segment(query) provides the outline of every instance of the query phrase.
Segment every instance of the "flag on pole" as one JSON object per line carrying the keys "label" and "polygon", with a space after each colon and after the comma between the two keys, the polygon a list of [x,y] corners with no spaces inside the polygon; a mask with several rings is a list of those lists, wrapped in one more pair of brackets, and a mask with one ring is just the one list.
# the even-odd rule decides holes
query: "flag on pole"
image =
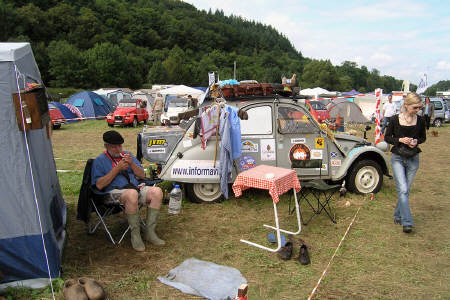
{"label": "flag on pole", "polygon": [[380,118],[381,120],[380,113],[380,108],[382,92],[382,89],[378,88],[375,90],[376,102],[376,110],[375,115],[376,113],[376,117],[375,124],[376,122],[375,133],[375,145],[379,143],[383,137],[383,134],[381,133]]}
{"label": "flag on pole", "polygon": [[425,92],[427,90],[428,86],[427,80],[427,76],[428,75],[424,74],[422,79],[420,81],[418,87],[416,91],[417,94],[421,94]]}

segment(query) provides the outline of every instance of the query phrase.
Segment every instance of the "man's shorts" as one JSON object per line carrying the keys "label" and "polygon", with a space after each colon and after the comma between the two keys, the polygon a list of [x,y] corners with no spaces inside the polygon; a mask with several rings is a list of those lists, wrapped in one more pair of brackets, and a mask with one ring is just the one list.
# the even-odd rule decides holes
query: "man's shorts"
{"label": "man's shorts", "polygon": [[[123,192],[127,190],[125,189],[114,189],[109,192],[109,201],[117,202],[121,202],[120,199]],[[152,187],[150,186],[144,186],[140,189],[139,193],[139,197],[138,200],[139,204],[146,204],[146,197],[147,191]]]}

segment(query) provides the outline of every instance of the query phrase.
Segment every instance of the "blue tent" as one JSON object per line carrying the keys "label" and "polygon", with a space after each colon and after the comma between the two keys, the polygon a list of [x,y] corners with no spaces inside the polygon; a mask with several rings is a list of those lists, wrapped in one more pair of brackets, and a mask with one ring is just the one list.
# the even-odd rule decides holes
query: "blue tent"
{"label": "blue tent", "polygon": [[352,96],[360,94],[361,93],[357,91],[353,89],[354,90],[350,90],[352,91],[342,93],[342,96]]}
{"label": "blue tent", "polygon": [[113,105],[111,101],[93,92],[87,91],[83,91],[73,95],[68,99],[66,103],[74,106],[78,108],[81,113],[83,118],[100,118],[104,117],[112,111]]}
{"label": "blue tent", "polygon": [[59,102],[49,102],[58,108],[66,119],[66,123],[69,123],[79,121],[77,115],[71,111],[70,110],[68,107]]}
{"label": "blue tent", "polygon": [[35,115],[31,115],[32,129],[20,132],[13,99],[36,99],[39,108],[47,108],[47,98],[43,89],[39,88],[27,92],[19,89],[27,84],[36,83],[42,85],[42,80],[29,43],[0,43],[0,76],[2,82],[0,86],[0,136],[2,143],[0,150],[0,188],[2,192],[0,198],[0,270],[2,274],[0,281],[0,290],[12,286],[40,288],[51,283],[50,279],[60,277],[61,257],[65,238],[66,208],[57,176],[51,141],[45,126],[46,119],[36,120]]}

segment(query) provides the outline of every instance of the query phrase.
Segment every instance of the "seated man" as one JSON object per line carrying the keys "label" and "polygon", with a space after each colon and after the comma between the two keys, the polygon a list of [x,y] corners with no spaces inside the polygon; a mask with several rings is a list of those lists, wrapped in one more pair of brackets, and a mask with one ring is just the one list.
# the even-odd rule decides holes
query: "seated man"
{"label": "seated man", "polygon": [[103,137],[104,144],[106,151],[98,156],[94,161],[92,167],[92,184],[97,188],[97,193],[106,195],[115,201],[119,200],[125,207],[125,212],[130,226],[132,247],[137,251],[145,251],[145,246],[140,235],[140,225],[138,211],[138,205],[141,204],[147,205],[146,226],[144,239],[156,245],[163,245],[166,243],[156,235],[155,230],[162,200],[163,194],[159,187],[151,187],[143,185],[138,186],[138,179],[145,179],[145,172],[137,160],[129,151],[122,151],[123,137],[115,130],[104,132]]}

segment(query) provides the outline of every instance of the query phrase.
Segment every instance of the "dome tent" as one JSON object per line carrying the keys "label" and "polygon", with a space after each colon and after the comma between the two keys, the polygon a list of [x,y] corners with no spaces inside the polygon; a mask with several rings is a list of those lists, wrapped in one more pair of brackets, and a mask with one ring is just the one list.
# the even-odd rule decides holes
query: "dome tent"
{"label": "dome tent", "polygon": [[331,118],[336,118],[338,114],[342,117],[345,123],[364,123],[368,122],[367,118],[363,114],[361,109],[356,103],[352,102],[347,99],[343,98],[338,98],[332,100],[327,106],[329,113]]}
{"label": "dome tent", "polygon": [[104,118],[108,114],[112,112],[113,106],[111,101],[93,92],[87,91],[82,91],[73,95],[68,99],[66,103],[74,106],[78,108],[81,113],[83,118],[88,119]]}

